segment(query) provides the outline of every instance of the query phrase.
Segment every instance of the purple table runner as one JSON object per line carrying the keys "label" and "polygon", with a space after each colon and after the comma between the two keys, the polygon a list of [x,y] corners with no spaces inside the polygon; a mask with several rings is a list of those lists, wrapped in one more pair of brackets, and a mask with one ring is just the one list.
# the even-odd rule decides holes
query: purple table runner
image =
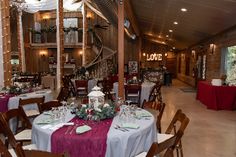
{"label": "purple table runner", "polygon": [[[76,117],[70,121],[75,123],[76,127],[74,126],[65,126],[59,129],[52,134],[51,139],[51,151],[55,153],[59,153],[68,152],[70,155],[70,157],[105,157],[106,149],[107,134],[111,125],[113,119],[109,119],[98,122],[81,120]],[[89,131],[82,134],[76,134],[75,130],[78,126],[82,126],[83,125],[87,125],[89,126],[93,129]]]}
{"label": "purple table runner", "polygon": [[9,95],[4,95],[0,96],[0,112],[4,112],[8,111],[8,104],[9,98],[14,96],[15,95],[7,94]]}

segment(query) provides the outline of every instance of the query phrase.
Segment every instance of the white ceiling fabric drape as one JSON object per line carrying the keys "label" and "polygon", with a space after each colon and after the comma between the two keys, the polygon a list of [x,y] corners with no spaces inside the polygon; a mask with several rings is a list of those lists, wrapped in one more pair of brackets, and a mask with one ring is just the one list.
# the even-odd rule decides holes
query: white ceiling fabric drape
{"label": "white ceiling fabric drape", "polygon": [[[54,10],[58,7],[57,6],[56,0],[40,0],[42,1],[34,0],[25,0],[25,3],[20,4],[20,7],[25,11],[30,13],[34,13],[40,11],[50,10]],[[81,11],[81,13],[83,9],[82,8],[84,4],[88,7],[96,14],[108,22],[107,18],[97,9],[93,6],[91,1],[89,0],[82,0],[79,2],[77,2],[75,3],[76,0],[63,0],[63,5],[64,9],[71,11]],[[14,5],[14,2],[11,3]]]}
{"label": "white ceiling fabric drape", "polygon": [[[34,13],[40,11],[50,10],[54,10],[58,7],[57,6],[56,0],[40,0],[42,1],[34,0],[25,0],[25,3],[22,3],[20,7],[24,9],[23,10],[30,13]],[[82,0],[79,2],[77,2],[75,3],[76,0],[63,0],[63,5],[64,9],[71,11],[80,11],[84,10],[82,8],[84,4],[88,6],[93,12],[108,22],[108,21],[104,15],[98,10],[93,6],[90,0]]]}

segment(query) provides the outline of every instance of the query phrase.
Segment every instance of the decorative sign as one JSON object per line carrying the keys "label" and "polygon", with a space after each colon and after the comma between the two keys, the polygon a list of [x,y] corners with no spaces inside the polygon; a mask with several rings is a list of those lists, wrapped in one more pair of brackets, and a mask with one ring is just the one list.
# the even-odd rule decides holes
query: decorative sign
{"label": "decorative sign", "polygon": [[149,61],[162,61],[162,54],[158,54],[154,53],[152,54],[147,54],[146,57],[147,55],[146,60]]}

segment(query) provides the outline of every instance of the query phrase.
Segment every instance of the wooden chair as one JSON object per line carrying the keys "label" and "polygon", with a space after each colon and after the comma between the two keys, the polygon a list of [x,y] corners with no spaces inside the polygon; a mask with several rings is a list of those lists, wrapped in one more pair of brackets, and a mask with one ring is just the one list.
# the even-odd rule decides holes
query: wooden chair
{"label": "wooden chair", "polygon": [[137,104],[135,105],[140,106],[141,90],[141,85],[139,84],[129,84],[125,86],[125,96],[126,100],[130,100],[131,102],[131,104]]}
{"label": "wooden chair", "polygon": [[[43,96],[44,97],[37,98],[21,99],[20,97],[19,102],[19,109],[22,110],[22,111],[29,119],[34,118],[40,114],[40,107],[43,102],[44,102],[45,97]],[[36,108],[32,109],[32,105],[36,106]]]}
{"label": "wooden chair", "polygon": [[[20,142],[22,144],[24,142],[31,141],[31,139],[32,129],[31,131],[32,126],[28,118],[22,112],[22,110],[18,109],[12,109],[5,112],[4,111],[3,115],[6,121],[7,121],[8,127],[11,120],[15,120],[16,124],[16,134],[14,136],[17,142]],[[5,144],[8,148],[8,139],[5,140]]]}
{"label": "wooden chair", "polygon": [[77,92],[77,96],[79,96],[83,97],[88,95],[88,81],[86,80],[75,80],[75,83]]}
{"label": "wooden chair", "polygon": [[41,103],[40,109],[41,114],[42,112],[51,110],[53,106],[54,107],[58,107],[62,105],[58,100],[51,100],[53,101],[46,102],[42,104]]}
{"label": "wooden chair", "polygon": [[66,89],[67,87],[69,91],[69,96],[71,93],[74,97],[75,96],[77,95],[75,86],[74,85],[72,81],[71,80],[72,77],[69,75],[68,76],[64,76],[62,79],[63,85]]}
{"label": "wooden chair", "polygon": [[69,97],[69,93],[70,93],[68,88],[64,87],[61,87],[61,89],[57,98],[57,99],[59,102],[63,101],[67,101],[67,100]]}
{"label": "wooden chair", "polygon": [[0,127],[5,129],[3,129],[1,130],[4,136],[8,139],[12,149],[8,150],[7,151],[7,146],[6,148],[0,139],[0,145],[1,155],[6,155],[2,157],[65,157],[69,155],[65,154],[67,155],[61,154],[56,154],[48,152],[45,152],[37,150],[37,148],[35,144],[26,145],[22,147],[16,140],[12,132],[7,124],[7,122],[3,114],[1,112],[0,114]]}
{"label": "wooden chair", "polygon": [[114,101],[113,96],[113,95],[116,93],[112,92],[113,86],[113,84],[111,80],[106,78],[104,78],[102,82],[103,92],[104,93],[106,98],[111,100]]}
{"label": "wooden chair", "polygon": [[0,141],[0,156],[3,157],[11,157],[11,155],[7,148],[2,141],[1,139]]}
{"label": "wooden chair", "polygon": [[161,133],[161,121],[164,110],[166,105],[165,103],[161,103],[154,101],[148,101],[148,103],[145,99],[143,103],[143,108],[145,109],[149,108],[150,109],[157,110],[158,112],[156,123],[156,126],[159,133]]}
{"label": "wooden chair", "polygon": [[[158,154],[163,151],[166,150],[163,157],[173,157],[174,155],[174,151],[175,149],[177,153],[177,157],[179,156],[179,149],[182,157],[183,157],[183,152],[182,150],[181,139],[187,126],[189,122],[189,118],[180,110],[178,110],[172,120],[165,133],[166,134],[162,134],[158,133],[157,136],[157,142],[152,145],[148,152],[144,152],[140,154],[137,156],[135,157],[153,157],[153,156]],[[177,127],[178,125],[178,129],[177,131]],[[180,144],[181,146],[181,150],[180,148]]]}
{"label": "wooden chair", "polygon": [[161,87],[162,86],[161,82],[157,82],[153,87],[150,93],[148,101],[157,101],[161,103],[162,102]]}

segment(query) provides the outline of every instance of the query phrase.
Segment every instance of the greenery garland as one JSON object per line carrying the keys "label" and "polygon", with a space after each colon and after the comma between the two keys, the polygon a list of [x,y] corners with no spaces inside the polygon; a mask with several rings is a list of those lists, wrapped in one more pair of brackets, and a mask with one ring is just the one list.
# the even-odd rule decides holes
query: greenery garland
{"label": "greenery garland", "polygon": [[102,120],[112,118],[114,117],[116,113],[115,106],[114,104],[104,104],[103,106],[101,105],[97,108],[93,108],[92,106],[88,104],[84,104],[76,113],[76,114],[80,119],[89,120],[99,121]]}

